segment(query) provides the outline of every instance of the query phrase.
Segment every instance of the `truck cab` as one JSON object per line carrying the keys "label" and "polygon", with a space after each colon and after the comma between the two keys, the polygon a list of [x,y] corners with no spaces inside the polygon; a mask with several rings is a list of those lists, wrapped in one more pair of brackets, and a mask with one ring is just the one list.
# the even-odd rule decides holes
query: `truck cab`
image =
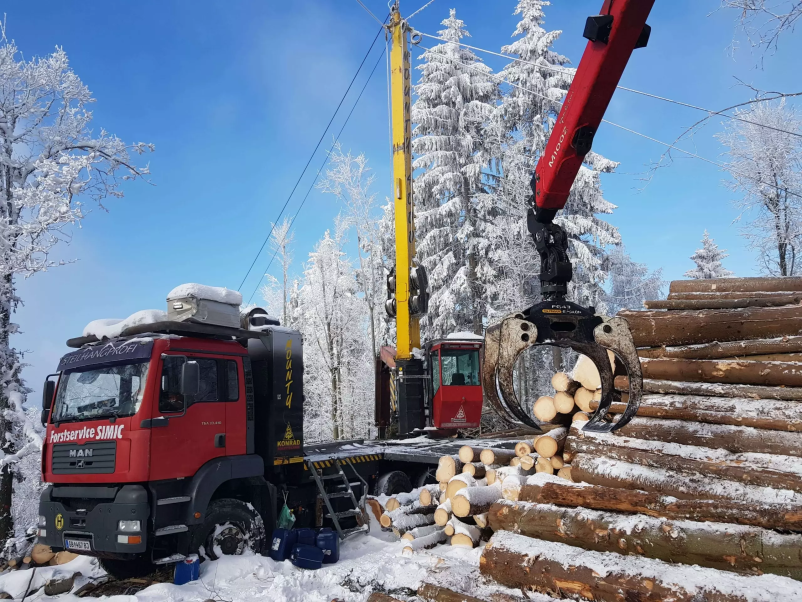
{"label": "truck cab", "polygon": [[431,378],[429,390],[432,412],[432,425],[439,429],[453,429],[478,428],[480,424],[483,400],[481,381],[480,354],[482,347],[482,339],[456,338],[449,338],[432,341],[426,345],[426,350]]}

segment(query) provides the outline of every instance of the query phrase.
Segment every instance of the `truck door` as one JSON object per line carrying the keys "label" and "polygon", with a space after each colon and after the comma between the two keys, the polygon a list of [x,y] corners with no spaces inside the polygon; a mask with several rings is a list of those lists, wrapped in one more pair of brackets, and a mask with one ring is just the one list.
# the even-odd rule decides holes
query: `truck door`
{"label": "truck door", "polygon": [[[151,422],[151,459],[150,480],[169,479],[192,476],[204,464],[214,458],[226,455],[226,418],[229,394],[228,379],[230,358],[225,358],[188,354],[188,355],[162,355],[159,400],[154,406]],[[194,361],[199,364],[200,382],[198,394],[185,402],[180,392],[181,367],[185,361]]]}

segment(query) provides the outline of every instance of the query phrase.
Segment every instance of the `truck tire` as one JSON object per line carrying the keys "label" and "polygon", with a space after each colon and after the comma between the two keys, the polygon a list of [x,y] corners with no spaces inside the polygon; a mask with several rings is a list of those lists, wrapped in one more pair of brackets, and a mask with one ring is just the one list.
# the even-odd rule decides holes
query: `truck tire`
{"label": "truck tire", "polygon": [[211,501],[207,510],[205,520],[196,533],[194,549],[198,550],[209,559],[215,560],[224,555],[242,555],[247,548],[259,555],[262,551],[266,540],[264,524],[262,518],[251,505],[237,499],[223,498]]}
{"label": "truck tire", "polygon": [[149,555],[142,555],[127,560],[115,559],[99,558],[100,565],[111,576],[119,580],[144,577],[155,571],[157,567],[151,561]]}
{"label": "truck tire", "polygon": [[375,495],[394,495],[401,493],[410,492],[412,489],[412,485],[407,474],[401,471],[391,471],[379,477],[376,486]]}

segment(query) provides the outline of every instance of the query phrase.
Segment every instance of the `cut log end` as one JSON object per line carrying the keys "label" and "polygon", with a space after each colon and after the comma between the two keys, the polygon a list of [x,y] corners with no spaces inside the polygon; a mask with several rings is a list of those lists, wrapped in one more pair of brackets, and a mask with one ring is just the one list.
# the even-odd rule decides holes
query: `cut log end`
{"label": "cut log end", "polygon": [[566,392],[560,391],[554,395],[554,404],[555,408],[558,413],[567,414],[572,412],[575,406],[574,397]]}
{"label": "cut log end", "polygon": [[534,415],[540,422],[548,422],[552,420],[556,417],[557,413],[553,398],[548,396],[542,396],[534,403],[533,410]]}
{"label": "cut log end", "polygon": [[527,456],[528,454],[532,453],[533,449],[529,443],[525,441],[522,441],[516,444],[515,449],[516,456],[521,457]]}

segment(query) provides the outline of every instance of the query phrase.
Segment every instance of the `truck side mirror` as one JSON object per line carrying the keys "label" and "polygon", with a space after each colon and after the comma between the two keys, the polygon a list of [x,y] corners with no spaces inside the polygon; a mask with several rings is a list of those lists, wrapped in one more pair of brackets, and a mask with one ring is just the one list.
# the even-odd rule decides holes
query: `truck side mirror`
{"label": "truck side mirror", "polygon": [[182,365],[181,380],[181,394],[185,396],[196,396],[199,391],[200,379],[199,364],[195,361],[187,361]]}
{"label": "truck side mirror", "polygon": [[54,396],[56,383],[50,379],[52,375],[49,375],[44,384],[42,402],[41,425],[46,426],[47,425],[51,411]]}

